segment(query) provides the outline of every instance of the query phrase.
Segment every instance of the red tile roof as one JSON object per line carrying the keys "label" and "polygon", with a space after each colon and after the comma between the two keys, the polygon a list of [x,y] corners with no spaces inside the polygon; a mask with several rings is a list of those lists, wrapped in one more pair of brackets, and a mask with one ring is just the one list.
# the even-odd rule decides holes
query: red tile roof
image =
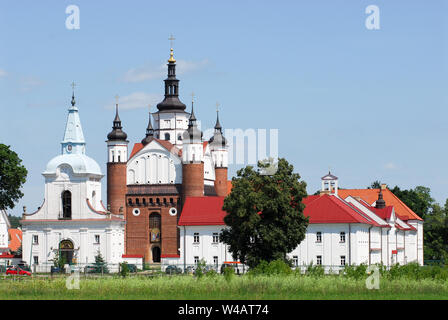
{"label": "red tile roof", "polygon": [[[152,139],[156,141],[167,150],[173,153],[178,155],[180,157],[182,153],[180,152],[183,150],[180,150],[168,141],[154,138]],[[131,156],[130,154],[129,158],[130,159],[137,153],[142,149],[143,149],[144,145],[141,143],[135,143],[131,152]]]}
{"label": "red tile roof", "polygon": [[325,195],[318,196],[309,196],[314,198],[309,199],[305,198],[303,201],[306,206],[304,211],[304,215],[309,217],[309,221],[311,224],[324,223],[355,223],[376,224],[374,221],[366,217],[347,203],[335,196]]}
{"label": "red tile roof", "polygon": [[[387,188],[382,191],[383,195],[386,205],[393,206],[396,214],[400,219],[405,220],[417,220],[424,221],[419,216],[408,207],[396,196]],[[338,194],[341,198],[345,198],[349,196],[357,197],[361,198],[370,204],[374,203],[378,198],[379,189],[339,189]]]}
{"label": "red tile roof", "polygon": [[215,225],[225,225],[223,220],[227,213],[222,209],[224,200],[224,197],[213,197],[209,196],[207,197],[187,197],[179,220],[178,224],[182,226]]}
{"label": "red tile roof", "polygon": [[10,250],[15,252],[16,251],[20,248],[22,241],[22,231],[19,229],[9,229],[8,231],[10,239],[9,248]]}

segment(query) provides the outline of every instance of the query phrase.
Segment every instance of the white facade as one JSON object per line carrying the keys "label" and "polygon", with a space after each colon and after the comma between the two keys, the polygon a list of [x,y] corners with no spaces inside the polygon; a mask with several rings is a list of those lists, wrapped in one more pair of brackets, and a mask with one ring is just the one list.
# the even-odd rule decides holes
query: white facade
{"label": "white facade", "polygon": [[43,174],[45,178],[45,196],[43,204],[33,213],[23,213],[22,228],[23,235],[22,246],[22,258],[30,265],[35,266],[35,271],[48,272],[52,264],[52,260],[59,252],[67,259],[69,264],[78,264],[94,263],[96,254],[100,253],[107,263],[116,264],[122,261],[122,256],[124,252],[124,226],[125,222],[122,217],[109,214],[103,205],[101,198],[101,180],[103,176],[99,165],[92,159],[85,155],[85,144],[78,112],[73,99],[68,118],[65,134],[62,143],[62,154],[50,160]]}
{"label": "white facade", "polygon": [[229,261],[233,261],[232,255],[228,250],[227,245],[219,241],[219,234],[225,226],[179,226],[180,232],[180,258],[169,262],[173,264],[183,265],[187,266],[196,264],[199,260],[204,259],[207,265],[220,266],[224,262]]}
{"label": "white facade", "polygon": [[132,157],[127,164],[127,184],[182,184],[182,165],[179,157],[165,148],[157,140],[153,140],[149,143]]}
{"label": "white facade", "polygon": [[[296,267],[300,267],[304,271],[309,264],[325,266],[326,272],[337,271],[341,269],[346,265],[375,264],[382,264],[386,266],[416,262],[423,265],[423,255],[419,253],[421,248],[417,241],[422,232],[419,228],[421,221],[403,221],[396,216],[393,207],[389,207],[383,211],[377,209],[350,196],[345,199],[340,199],[335,193],[322,195],[329,200],[325,203],[321,202],[318,206],[309,206],[307,214],[312,221],[327,219],[329,222],[309,223],[304,240],[292,251],[288,255]],[[217,261],[221,263],[233,259],[225,244],[213,242],[213,237],[218,235],[225,226],[221,225],[181,225],[180,230],[180,258],[176,261],[170,261],[170,263],[184,265],[193,265],[203,258],[207,264],[212,265]],[[347,219],[351,220],[354,215],[357,222],[336,222],[340,220]],[[307,206],[310,202],[323,200],[318,195],[315,201],[311,199]],[[344,206],[346,211],[341,213],[340,206]],[[383,218],[377,215],[381,213],[388,215]],[[327,203],[334,204],[334,207],[328,206]]]}
{"label": "white facade", "polygon": [[182,147],[182,136],[184,131],[188,129],[189,118],[190,114],[186,112],[176,111],[177,112],[157,112],[152,114],[154,121],[154,130],[156,134],[156,138],[168,141],[177,147]]}

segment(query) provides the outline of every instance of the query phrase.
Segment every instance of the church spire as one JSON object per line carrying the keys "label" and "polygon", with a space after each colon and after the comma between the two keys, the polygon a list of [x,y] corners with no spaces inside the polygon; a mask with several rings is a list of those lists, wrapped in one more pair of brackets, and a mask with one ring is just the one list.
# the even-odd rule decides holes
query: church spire
{"label": "church spire", "polygon": [[[157,105],[158,111],[183,111],[186,109],[186,105],[182,103],[179,99],[179,81],[176,77],[176,61],[174,58],[173,48],[171,42],[170,57],[168,60],[168,74],[166,79],[164,80],[165,84],[165,96],[163,101]],[[172,35],[169,40],[173,41],[174,39]]]}
{"label": "church spire", "polygon": [[[153,138],[154,134],[154,132],[151,120],[151,113],[149,110],[148,124],[146,130],[146,135],[144,139],[140,142],[144,145],[148,144]],[[149,107],[150,109],[150,105],[148,105]]]}
{"label": "church spire", "polygon": [[227,143],[226,139],[225,138],[222,133],[222,127],[219,120],[219,111],[218,106],[219,108],[219,103],[216,103],[216,110],[217,114],[216,123],[214,129],[214,133],[212,137],[210,138],[209,143],[212,146],[221,147],[225,147]]}
{"label": "church spire", "polygon": [[118,111],[118,95],[114,98],[116,98],[116,114],[113,123],[112,131],[107,135],[108,141],[126,141],[127,137],[127,134],[123,131],[122,130],[122,126]]}
{"label": "church spire", "polygon": [[192,101],[191,106],[192,104],[192,109],[191,114],[189,120],[188,128],[183,134],[183,138],[185,144],[186,140],[188,142],[193,142],[202,141],[202,137],[203,135],[202,131],[198,129],[197,124],[197,120],[194,113],[194,94],[192,94]]}
{"label": "church spire", "polygon": [[72,84],[72,92],[71,107],[69,107],[66,125],[63,139],[61,143],[62,147],[62,154],[70,154],[74,153],[85,154],[85,141],[77,107],[76,106],[74,90],[75,86],[76,86],[74,82]]}

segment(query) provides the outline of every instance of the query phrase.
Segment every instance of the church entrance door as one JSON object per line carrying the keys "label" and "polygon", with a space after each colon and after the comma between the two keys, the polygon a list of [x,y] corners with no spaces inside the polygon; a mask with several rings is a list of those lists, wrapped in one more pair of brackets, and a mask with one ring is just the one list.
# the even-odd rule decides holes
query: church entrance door
{"label": "church entrance door", "polygon": [[69,240],[63,240],[60,242],[60,246],[59,248],[61,257],[62,257],[65,262],[65,264],[69,264],[70,266],[73,262],[74,248],[73,242]]}
{"label": "church entrance door", "polygon": [[161,251],[160,247],[156,246],[152,248],[152,255],[153,263],[160,263],[161,259]]}

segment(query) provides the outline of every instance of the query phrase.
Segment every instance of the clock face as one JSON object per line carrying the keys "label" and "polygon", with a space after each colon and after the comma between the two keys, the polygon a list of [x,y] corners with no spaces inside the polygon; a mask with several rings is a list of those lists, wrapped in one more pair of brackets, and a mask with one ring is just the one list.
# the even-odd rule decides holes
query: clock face
{"label": "clock face", "polygon": [[72,150],[72,145],[68,145],[67,148],[68,152],[71,152]]}

